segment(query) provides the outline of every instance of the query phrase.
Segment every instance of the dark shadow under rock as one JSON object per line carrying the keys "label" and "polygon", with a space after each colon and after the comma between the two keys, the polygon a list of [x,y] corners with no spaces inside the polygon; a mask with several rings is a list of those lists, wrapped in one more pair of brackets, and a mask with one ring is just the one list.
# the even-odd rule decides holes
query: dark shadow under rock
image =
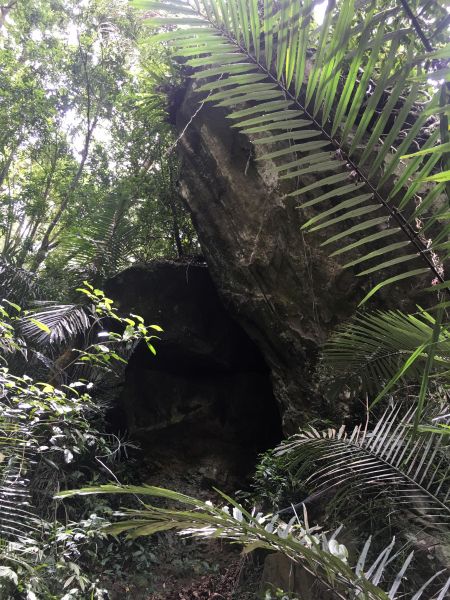
{"label": "dark shadow under rock", "polygon": [[117,303],[122,312],[139,314],[149,323],[155,323],[164,328],[155,358],[143,343],[132,355],[126,370],[123,388],[114,415],[115,429],[129,432],[142,445],[146,470],[151,480],[193,494],[200,489],[210,489],[214,485],[227,490],[233,490],[242,485],[254,466],[258,453],[274,445],[281,439],[281,421],[277,404],[273,396],[269,371],[256,345],[230,317],[222,305],[205,265],[160,261],[144,266],[134,266],[108,282],[107,292]]}

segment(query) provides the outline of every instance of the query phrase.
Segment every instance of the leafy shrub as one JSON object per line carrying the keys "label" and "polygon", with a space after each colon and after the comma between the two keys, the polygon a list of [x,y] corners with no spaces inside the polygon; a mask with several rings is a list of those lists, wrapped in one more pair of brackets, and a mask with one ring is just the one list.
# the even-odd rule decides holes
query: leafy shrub
{"label": "leafy shrub", "polygon": [[[139,543],[130,548],[130,543],[107,539],[104,528],[113,509],[98,499],[72,503],[61,511],[53,501],[53,495],[62,487],[103,483],[109,481],[126,444],[115,436],[105,433],[105,405],[96,398],[94,385],[87,380],[75,381],[57,387],[47,382],[36,381],[28,375],[20,376],[12,373],[6,365],[0,368],[0,527],[0,586],[2,597],[53,600],[82,598],[101,599],[106,595],[100,580],[105,575],[120,576],[125,573],[119,557],[130,550],[135,568],[148,568],[151,561],[147,544]],[[78,352],[78,360],[101,370],[107,375],[115,369],[115,364],[127,364],[124,356],[142,339],[155,354],[153,331],[162,331],[157,325],[147,326],[139,315],[121,317],[104,293],[85,282],[86,286],[81,291],[87,295],[100,322],[105,319],[118,323],[121,332],[104,332],[102,344],[93,344]],[[5,307],[1,307],[0,348],[4,365],[18,352],[26,354],[26,345],[16,334],[16,326],[23,318],[20,307],[12,304],[15,314],[11,317]],[[50,338],[51,329],[34,314],[27,322]]]}

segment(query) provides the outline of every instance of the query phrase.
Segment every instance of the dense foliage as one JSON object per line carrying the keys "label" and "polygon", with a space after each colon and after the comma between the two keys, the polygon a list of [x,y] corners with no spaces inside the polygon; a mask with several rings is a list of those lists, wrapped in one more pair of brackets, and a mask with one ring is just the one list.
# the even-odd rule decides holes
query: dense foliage
{"label": "dense foliage", "polygon": [[[0,409],[0,505],[1,509],[0,526],[2,545],[2,568],[0,572],[0,588],[3,598],[15,597],[20,591],[27,598],[62,598],[66,600],[79,597],[103,598],[106,593],[99,584],[99,576],[116,571],[119,566],[114,556],[101,556],[98,545],[108,547],[103,530],[112,507],[100,503],[76,504],[60,515],[52,497],[62,487],[110,480],[113,470],[127,478],[126,472],[121,473],[120,459],[127,454],[128,442],[106,431],[105,411],[109,407],[101,391],[110,378],[119,375],[131,351],[142,341],[155,353],[154,341],[161,329],[158,325],[146,325],[139,315],[121,317],[109,298],[86,282],[81,290],[90,300],[89,313],[95,316],[95,327],[102,343],[85,344],[83,349],[72,350],[72,364],[67,366],[63,385],[56,387],[50,383],[38,381],[26,374],[21,376],[14,374],[15,361],[9,361],[11,367],[3,366],[0,371],[2,402]],[[28,330],[45,335],[40,343],[45,346],[51,334],[49,327],[28,314],[21,316],[20,306],[3,301],[14,314],[1,307],[0,340],[3,364],[7,364],[5,358],[35,352],[20,335],[25,321]],[[103,330],[104,324],[116,323],[120,332]],[[75,381],[74,375],[84,375]]]}
{"label": "dense foliage", "polygon": [[[112,541],[106,536],[127,532],[131,538],[174,530],[185,536],[222,538],[252,549],[277,550],[312,573],[331,597],[383,599],[432,597],[443,600],[450,587],[448,572],[436,569],[414,588],[403,581],[415,553],[398,554],[391,533],[427,531],[443,544],[449,537],[448,360],[448,249],[450,181],[448,12],[437,3],[342,0],[328,3],[267,0],[142,0],[134,5],[145,10],[144,18],[124,0],[11,0],[0,12],[0,279],[2,302],[0,306],[0,556],[0,591],[8,598],[103,598],[104,575],[123,575],[113,557],[118,548],[135,542]],[[283,201],[297,202],[313,242],[330,249],[330,256],[365,282],[361,304],[411,280],[430,293],[427,308],[410,315],[397,311],[362,312],[338,330],[326,345],[320,379],[331,396],[364,403],[366,423],[346,432],[345,427],[305,428],[262,458],[250,500],[262,508],[252,510],[223,494],[218,505],[158,487],[134,485],[119,460],[126,452],[126,442],[107,432],[105,393],[139,341],[147,345],[151,356],[160,326],[145,324],[140,315],[121,315],[100,288],[104,280],[132,263],[160,257],[187,259],[199,251],[196,236],[178,195],[177,141],[167,115],[173,90],[184,86],[189,76],[201,109],[207,102],[228,109],[230,124],[252,140],[255,160],[266,161],[289,188]],[[335,527],[344,520],[354,530],[353,548],[348,550]],[[146,546],[127,546],[141,568],[151,562]],[[308,508],[319,507],[326,531],[308,523]],[[130,493],[135,506],[117,513],[116,494]],[[59,505],[54,498],[77,497]],[[109,494],[104,505],[97,493]]]}
{"label": "dense foliage", "polygon": [[100,281],[134,261],[162,255],[175,257],[196,252],[195,237],[176,190],[177,161],[170,149],[173,143],[169,126],[163,121],[165,100],[154,88],[176,82],[176,73],[163,58],[138,50],[140,23],[126,1],[57,2],[43,0],[12,3],[5,15],[0,37],[1,90],[0,120],[3,125],[0,146],[0,221],[2,262],[38,273],[43,287],[53,299],[75,287],[85,276]]}

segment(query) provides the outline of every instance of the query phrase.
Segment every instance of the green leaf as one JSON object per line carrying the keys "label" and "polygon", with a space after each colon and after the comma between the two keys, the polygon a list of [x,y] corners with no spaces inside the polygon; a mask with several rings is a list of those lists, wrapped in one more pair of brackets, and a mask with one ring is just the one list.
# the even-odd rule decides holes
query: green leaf
{"label": "green leaf", "polygon": [[303,223],[302,229],[306,229],[330,215],[345,209],[356,206],[364,202],[369,199],[373,198],[373,196],[370,192],[369,194],[365,194],[348,199],[336,205],[325,211],[321,212],[310,219],[304,224]]}
{"label": "green leaf", "polygon": [[442,319],[444,311],[441,307],[438,311],[432,332],[430,342],[427,348],[427,358],[424,370],[421,379],[421,383],[413,427],[413,434],[416,434],[418,429],[419,423],[423,413],[423,408],[425,403],[425,399],[428,389],[428,384],[436,352],[436,348],[441,332]]}
{"label": "green leaf", "polygon": [[422,425],[418,425],[418,431],[422,433],[431,433],[439,435],[450,435],[450,426],[443,424],[444,423],[434,426]]}
{"label": "green leaf", "polygon": [[382,23],[378,29],[370,57],[363,71],[363,73],[353,98],[347,117],[342,135],[342,139],[348,139],[349,133],[353,127],[360,112],[361,106],[365,99],[366,90],[378,59],[379,53],[383,43],[384,27],[384,23]]}
{"label": "green leaf", "polygon": [[304,113],[297,110],[289,110],[279,111],[272,113],[267,113],[262,116],[264,117],[256,117],[231,125],[231,127],[237,127],[241,128],[254,125],[260,125],[262,120],[269,122],[275,122],[285,120],[293,119],[299,117],[299,118],[304,116]]}
{"label": "green leaf", "polygon": [[260,58],[260,37],[261,31],[260,24],[260,20],[258,8],[258,0],[249,0],[250,23],[253,42],[253,45],[255,49],[255,55],[258,62]]}
{"label": "green leaf", "polygon": [[357,274],[358,277],[367,275],[374,272],[378,272],[389,267],[417,258],[417,253],[408,255],[404,255],[397,257],[393,258],[389,260],[376,265]]}
{"label": "green leaf", "polygon": [[268,90],[245,95],[231,98],[227,100],[223,100],[216,105],[222,107],[235,106],[244,103],[252,101],[272,100],[279,97],[280,95],[278,90]]}
{"label": "green leaf", "polygon": [[[150,27],[167,26],[172,26],[174,23],[174,19],[170,17],[152,17],[145,20]],[[203,24],[207,26],[208,24],[198,18],[177,18],[176,21],[176,25],[191,25],[199,27]]]}
{"label": "green leaf", "polygon": [[222,52],[226,53],[230,50],[230,46],[228,44],[214,43],[215,44],[210,43],[208,44],[197,45],[193,47],[189,47],[181,49],[179,49],[174,53],[178,57],[185,58],[198,56],[203,55],[213,55]]}
{"label": "green leaf", "polygon": [[317,204],[325,201],[331,198],[337,198],[345,195],[349,193],[353,193],[360,189],[365,184],[361,183],[356,184],[352,183],[333,190],[302,204],[300,208],[307,208],[313,206]]}
{"label": "green leaf", "polygon": [[198,71],[192,74],[190,78],[197,79],[202,79],[215,76],[226,74],[241,74],[250,72],[257,69],[257,65],[246,63],[235,63]]}
{"label": "green leaf", "polygon": [[313,227],[309,227],[309,231],[317,231],[334,225],[345,220],[353,219],[370,213],[379,210],[381,207],[377,204],[373,204],[366,206],[361,207],[345,212],[345,213],[318,225],[316,225]]}
{"label": "green leaf", "polygon": [[[328,172],[342,168],[342,164],[337,161],[330,160],[330,156],[328,152],[324,155],[328,158],[328,161],[310,164],[302,169],[293,171],[290,171],[286,174],[279,177],[280,180],[284,180],[296,177],[300,177],[306,174],[311,173],[316,174],[322,172]],[[308,161],[305,160],[303,164]],[[298,164],[301,161],[297,161]]]}
{"label": "green leaf", "polygon": [[266,67],[270,70],[272,65],[273,51],[274,21],[274,9],[273,0],[264,0],[264,14],[263,25],[264,37],[265,59]]}
{"label": "green leaf", "polygon": [[317,188],[321,187],[325,185],[332,185],[348,179],[349,177],[349,173],[348,171],[335,175],[330,176],[319,180],[309,185],[305,186],[287,195],[291,196],[296,196],[304,194]]}
{"label": "green leaf", "polygon": [[[309,152],[328,146],[330,142],[318,140],[295,145],[260,156],[256,160],[260,161],[269,159],[278,158],[282,156],[289,155],[296,152]],[[291,195],[296,195],[296,193],[292,193]]]}
{"label": "green leaf", "polygon": [[408,278],[414,277],[428,272],[428,268],[421,268],[398,275],[391,277],[380,283],[375,286],[364,298],[359,304],[358,306],[362,305],[377,292],[384,287],[391,284],[396,283],[401,280]]}
{"label": "green leaf", "polygon": [[215,81],[204,84],[197,88],[196,91],[201,92],[206,91],[210,91],[216,89],[220,89],[232,86],[246,85],[263,81],[265,81],[267,78],[265,74],[253,73],[252,72],[241,75],[232,75],[225,79],[218,79]]}
{"label": "green leaf", "polygon": [[36,319],[28,317],[28,320],[38,327],[41,330],[48,334],[51,334],[51,331],[49,327],[40,321]]}
{"label": "green leaf", "polygon": [[[366,35],[361,35],[357,51],[350,66],[349,71],[345,79],[345,84],[338,103],[333,121],[332,132],[332,136],[334,136],[340,126],[354,91],[357,87],[356,83],[358,75],[362,65],[362,59],[368,43],[371,38],[368,31],[365,31]],[[368,17],[368,22],[371,19],[372,13],[370,13]]]}
{"label": "green leaf", "polygon": [[[343,268],[349,268],[356,265],[376,257],[393,251],[404,247],[411,243],[408,241],[400,241],[381,248],[376,249],[365,255],[349,262],[343,265]],[[366,237],[364,241],[360,240],[357,243],[363,242],[361,245],[365,244],[369,241],[374,241],[380,239],[380,235],[374,234],[374,236],[368,236],[372,239],[367,240]],[[343,248],[336,251],[333,255],[340,254],[347,250]],[[392,233],[392,230],[389,232]]]}
{"label": "green leaf", "polygon": [[205,66],[210,66],[219,65],[224,66],[229,64],[238,63],[242,63],[242,60],[245,59],[245,55],[233,52],[224,53],[212,54],[206,57],[190,59],[187,62],[188,65],[195,68]]}
{"label": "green leaf", "polygon": [[262,144],[275,143],[280,141],[291,140],[308,139],[319,136],[320,132],[316,130],[307,130],[303,129],[300,131],[292,132],[275,135],[272,135],[267,137],[254,139],[253,142],[255,145]]}
{"label": "green leaf", "polygon": [[418,151],[414,153],[401,156],[401,159],[409,159],[413,157],[422,156],[427,154],[436,153],[442,153],[450,151],[450,142],[436,146],[422,150]]}
{"label": "green leaf", "polygon": [[[380,141],[380,138],[384,131],[387,123],[398,102],[401,95],[404,91],[407,74],[407,70],[403,68],[403,71],[398,74],[394,88],[392,89],[385,107],[380,115],[379,115],[367,141],[363,152],[361,156],[358,160],[358,166],[365,165],[370,156],[377,151],[377,145]],[[416,98],[418,88],[413,88],[413,90],[409,95],[407,100],[402,108],[403,116],[398,115],[391,129],[395,132],[398,125],[402,125],[408,113],[407,104],[411,105]],[[383,147],[387,150],[390,149],[391,144],[388,139],[386,146],[381,147],[381,153]],[[374,164],[377,164],[378,158],[378,154],[374,160]],[[396,140],[394,132],[394,137],[392,141]],[[387,137],[391,135],[390,131]],[[377,109],[375,105],[374,111]],[[358,129],[356,135],[358,135]]]}
{"label": "green leaf", "polygon": [[[367,105],[357,127],[349,152],[350,156],[354,154],[363,137],[367,133],[370,122],[374,116],[381,97],[384,92],[392,67],[394,64],[400,40],[396,38],[392,41],[386,61],[380,77],[378,80],[373,93],[368,100]],[[382,115],[384,116],[387,114],[383,112]]]}
{"label": "green leaf", "polygon": [[410,82],[426,82],[429,80],[436,82],[443,80],[448,81],[450,74],[450,68],[442,68],[432,72],[424,72],[419,75],[410,78]]}
{"label": "green leaf", "polygon": [[170,13],[175,14],[186,14],[195,15],[195,13],[191,7],[187,3],[176,2],[176,0],[172,0],[171,2],[162,2],[151,0],[132,0],[132,6],[138,10],[155,11],[159,11],[163,10]]}
{"label": "green leaf", "polygon": [[[268,102],[259,104],[256,106],[234,112],[226,116],[231,119],[240,119],[244,117],[257,113],[273,112],[288,108],[293,103],[288,101],[282,100],[278,100],[280,101]],[[244,125],[242,123],[238,126]]]}
{"label": "green leaf", "polygon": [[425,182],[443,182],[450,181],[450,170],[448,170],[436,174],[431,176],[425,177],[420,178],[419,180]]}
{"label": "green leaf", "polygon": [[6,299],[3,299],[3,302],[5,302],[9,305],[13,307],[17,312],[21,312],[21,307],[13,302],[10,301]]}
{"label": "green leaf", "polygon": [[411,355],[405,362],[401,368],[389,382],[385,386],[383,389],[377,396],[371,404],[369,408],[372,408],[382,399],[407,372],[418,358],[422,355],[426,347],[426,344],[421,344]]}
{"label": "green leaf", "polygon": [[321,243],[321,246],[325,246],[340,240],[345,237],[349,237],[358,232],[377,226],[386,224],[386,217],[382,216],[371,219],[355,225],[343,232],[340,232],[329,238],[325,241]]}
{"label": "green leaf", "polygon": [[144,323],[144,320],[142,316],[131,313],[130,312],[130,316],[134,318],[141,323]]}
{"label": "green leaf", "polygon": [[242,130],[242,133],[248,134],[261,133],[266,132],[270,130],[293,130],[307,126],[312,124],[312,121],[296,119],[297,120],[291,120],[278,122],[276,121],[262,125],[252,127]]}

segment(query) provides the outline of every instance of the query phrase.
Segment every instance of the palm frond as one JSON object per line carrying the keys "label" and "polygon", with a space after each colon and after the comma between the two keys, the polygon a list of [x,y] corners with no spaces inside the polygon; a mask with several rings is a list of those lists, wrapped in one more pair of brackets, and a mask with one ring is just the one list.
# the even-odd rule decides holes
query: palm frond
{"label": "palm frond", "polygon": [[[413,314],[406,314],[399,311],[377,311],[356,315],[354,319],[338,328],[324,346],[323,358],[324,366],[334,387],[340,391],[344,385],[350,389],[357,390],[371,394],[378,393],[382,384],[392,380],[398,371],[418,348],[422,348],[416,359],[401,376],[403,380],[416,382],[420,381],[427,359],[427,351],[432,339],[435,319],[430,313],[423,311]],[[445,381],[450,371],[450,339],[446,329],[441,327],[438,340],[434,345],[433,375],[437,377],[441,376]]]}
{"label": "palm frond", "polygon": [[[323,24],[316,28],[312,15],[316,2],[242,2],[238,0],[213,0],[153,2],[149,0],[140,4],[166,15],[148,21],[153,27],[179,26],[177,30],[157,35],[153,39],[168,43],[185,63],[194,69],[193,80],[208,80],[197,87],[198,92],[208,94],[206,100],[230,110],[229,119],[258,145],[263,143],[265,149],[258,153],[258,160],[272,161],[283,179],[303,182],[287,195],[301,201],[301,209],[321,211],[303,225],[307,231],[316,232],[323,246],[335,246],[334,255],[357,251],[358,264],[364,265],[359,274],[379,278],[363,301],[387,285],[428,273],[433,281],[449,288],[442,271],[442,261],[433,253],[438,242],[429,243],[418,218],[426,206],[427,230],[443,231],[448,225],[448,213],[435,207],[444,206],[443,183],[424,183],[424,179],[438,169],[439,152],[413,157],[404,168],[401,157],[416,148],[439,143],[438,118],[430,125],[430,116],[440,110],[438,92],[423,106],[422,99],[430,92],[427,54],[417,54],[415,34],[401,8],[379,9],[374,2],[359,5],[353,0],[327,4]],[[439,56],[450,57],[450,48],[439,49]],[[401,241],[386,244],[393,235]]]}
{"label": "palm frond", "polygon": [[69,268],[80,275],[80,279],[106,278],[129,266],[131,253],[134,246],[136,235],[136,228],[127,217],[127,209],[129,208],[130,198],[120,193],[106,199],[90,217],[82,232],[76,230],[71,234],[66,235],[61,244],[61,249],[67,258],[67,263]]}
{"label": "palm frond", "polygon": [[24,269],[16,267],[0,259],[0,297],[15,302],[19,301],[23,305],[26,300],[34,298],[36,294],[37,288],[36,275]]}
{"label": "palm frond", "polygon": [[[29,538],[39,527],[40,523],[33,505],[29,486],[30,480],[29,474],[34,465],[32,447],[33,442],[32,428],[17,418],[17,414],[7,403],[3,396],[0,408],[0,535],[1,539],[15,540]],[[0,385],[3,390],[10,383],[2,370],[0,374]]]}
{"label": "palm frond", "polygon": [[[188,507],[187,509],[175,509],[145,504],[142,509],[130,510],[120,513],[126,519],[108,527],[106,531],[114,535],[125,532],[132,538],[164,531],[177,531],[180,535],[204,538],[220,538],[243,545],[246,553],[259,548],[281,552],[295,563],[299,563],[321,583],[331,598],[365,598],[369,600],[395,600],[402,596],[397,592],[414,555],[409,555],[392,581],[386,583],[387,591],[380,587],[382,578],[386,573],[386,567],[395,555],[394,540],[370,563],[367,558],[371,540],[367,541],[353,568],[349,566],[347,549],[336,540],[339,530],[329,536],[319,532],[319,527],[309,527],[306,512],[302,515],[304,519],[300,520],[297,514],[287,523],[277,516],[247,511],[243,506],[225,494],[219,492],[226,504],[219,506],[171,490],[149,486],[128,486],[105,485],[101,486],[61,492],[55,497],[60,498],[96,493],[142,495],[179,503]],[[444,571],[440,571],[427,581],[414,595],[410,595],[411,600],[419,600],[437,577],[442,576]],[[450,584],[450,578],[441,589],[444,594]]]}
{"label": "palm frond", "polygon": [[45,303],[44,307],[39,307],[39,310],[31,311],[19,321],[19,332],[25,339],[41,346],[48,344],[66,345],[75,339],[80,335],[85,335],[92,326],[95,320],[92,310],[89,305],[61,305],[50,303]]}
{"label": "palm frond", "polygon": [[441,436],[432,431],[426,431],[417,437],[411,436],[414,420],[414,408],[401,415],[401,406],[387,410],[371,432],[366,432],[360,425],[348,434],[343,426],[338,430],[330,428],[321,433],[311,427],[293,436],[279,445],[275,452],[277,456],[285,456],[288,467],[298,480],[302,480],[310,495],[332,491],[334,496],[330,506],[341,514],[349,514],[349,507],[353,501],[355,507],[358,498],[366,494],[381,496],[386,508],[391,513],[407,510],[431,525],[450,525],[450,465],[448,447],[443,444]]}

